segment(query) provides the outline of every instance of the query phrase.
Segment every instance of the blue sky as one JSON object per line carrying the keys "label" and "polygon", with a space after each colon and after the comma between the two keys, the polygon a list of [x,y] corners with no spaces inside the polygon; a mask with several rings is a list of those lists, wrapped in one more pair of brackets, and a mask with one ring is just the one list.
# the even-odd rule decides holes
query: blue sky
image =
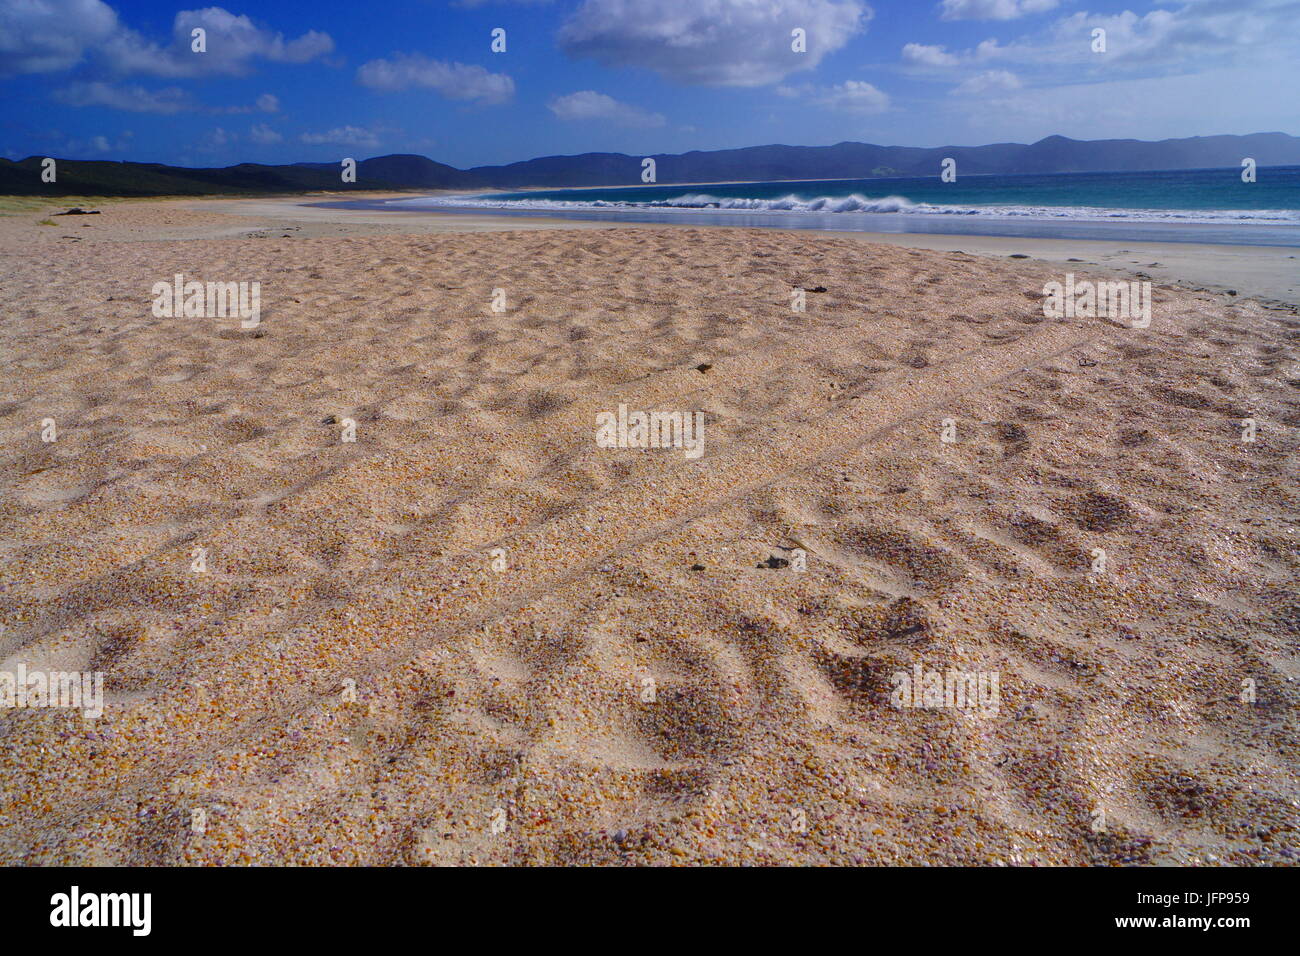
{"label": "blue sky", "polygon": [[[202,8],[145,0],[0,0],[0,153],[11,159],[40,155],[213,166],[244,162],[327,161],[413,151],[461,167],[591,150],[644,154],[779,143],[820,146],[847,140],[922,146],[1031,142],[1056,132],[1080,139],[1169,137],[1300,129],[1300,2],[1292,0],[1175,0],[1153,3],[1038,0],[428,0],[284,2],[265,0]],[[191,30],[206,30],[206,53],[191,51]],[[490,50],[495,28],[505,29],[506,52]],[[806,31],[806,53],[791,50],[795,28]],[[1092,50],[1095,29],[1105,29],[1106,51]]]}

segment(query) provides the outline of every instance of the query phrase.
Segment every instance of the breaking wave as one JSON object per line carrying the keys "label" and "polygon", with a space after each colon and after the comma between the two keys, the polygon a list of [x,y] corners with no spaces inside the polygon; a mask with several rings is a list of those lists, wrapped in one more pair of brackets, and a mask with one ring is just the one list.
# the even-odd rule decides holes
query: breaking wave
{"label": "breaking wave", "polygon": [[946,205],[914,202],[896,195],[874,198],[857,193],[840,196],[758,198],[717,196],[706,193],[686,193],[666,199],[635,201],[595,199],[571,200],[494,195],[430,197],[389,201],[392,205],[409,207],[553,210],[602,210],[668,209],[839,214],[897,214],[1081,220],[1123,220],[1156,222],[1259,223],[1300,224],[1300,210],[1225,210],[1129,209],[1085,206],[1003,205]]}

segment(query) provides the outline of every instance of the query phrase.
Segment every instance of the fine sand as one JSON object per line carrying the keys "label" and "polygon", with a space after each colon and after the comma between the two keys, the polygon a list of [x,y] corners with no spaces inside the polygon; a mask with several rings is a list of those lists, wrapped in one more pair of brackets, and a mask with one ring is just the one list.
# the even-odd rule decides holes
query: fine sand
{"label": "fine sand", "polygon": [[[106,709],[94,722],[69,709],[0,709],[0,863],[189,864],[274,863],[1293,864],[1299,860],[1299,525],[1300,315],[1273,293],[1202,291],[1237,277],[1195,273],[1196,246],[1155,257],[1014,240],[1033,259],[944,251],[811,232],[618,226],[456,217],[349,215],[267,200],[96,203],[102,215],[46,218],[49,208],[18,200],[0,221],[0,672],[103,671]],[[1154,321],[1144,330],[1114,319],[1044,318],[1040,290],[1068,268],[1082,280],[1154,276]],[[154,318],[151,288],[178,273],[197,280],[261,282],[261,326],[244,330],[236,318]],[[705,413],[704,451],[597,447],[595,416],[619,409]],[[914,669],[997,676],[995,709],[895,707],[895,676]]]}

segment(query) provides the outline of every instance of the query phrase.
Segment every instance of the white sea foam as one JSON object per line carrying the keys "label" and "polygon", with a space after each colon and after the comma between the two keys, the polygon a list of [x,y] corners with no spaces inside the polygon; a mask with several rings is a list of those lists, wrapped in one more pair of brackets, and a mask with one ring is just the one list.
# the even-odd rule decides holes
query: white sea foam
{"label": "white sea foam", "polygon": [[564,200],[549,198],[504,198],[500,195],[430,197],[389,201],[393,206],[427,208],[520,209],[544,211],[589,210],[656,210],[667,209],[754,212],[941,215],[1060,220],[1115,220],[1192,223],[1257,223],[1300,224],[1300,210],[1222,210],[1134,209],[1079,206],[983,205],[948,205],[913,202],[899,195],[873,198],[858,194],[801,199],[793,194],[777,198],[722,197],[704,193],[685,193],[679,196],[654,201],[586,200]]}
{"label": "white sea foam", "polygon": [[845,196],[824,196],[804,201],[793,195],[774,199],[763,199],[739,197],[717,197],[707,194],[688,194],[683,196],[635,204],[647,208],[688,208],[754,210],[759,211],[891,213],[917,211],[919,207],[903,197],[893,196],[873,199],[857,194]]}

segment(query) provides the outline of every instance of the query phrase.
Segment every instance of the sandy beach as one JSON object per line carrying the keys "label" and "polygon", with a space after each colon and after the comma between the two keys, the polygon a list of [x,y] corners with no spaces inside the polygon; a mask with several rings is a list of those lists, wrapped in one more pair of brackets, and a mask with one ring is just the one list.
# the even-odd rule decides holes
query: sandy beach
{"label": "sandy beach", "polygon": [[[104,712],[93,721],[67,709],[0,708],[0,864],[1294,864],[1300,860],[1300,723],[1299,250],[619,225],[313,208],[297,199],[7,203],[0,208],[0,457],[0,670],[103,672]],[[1081,281],[1151,280],[1151,324],[1044,314],[1043,287],[1070,271]],[[260,319],[155,316],[153,288],[179,274],[202,282],[260,282]],[[703,416],[702,450],[600,446],[596,423],[621,408]],[[976,674],[997,692],[979,707],[899,705],[899,674]],[[71,204],[99,215],[51,216]]]}

